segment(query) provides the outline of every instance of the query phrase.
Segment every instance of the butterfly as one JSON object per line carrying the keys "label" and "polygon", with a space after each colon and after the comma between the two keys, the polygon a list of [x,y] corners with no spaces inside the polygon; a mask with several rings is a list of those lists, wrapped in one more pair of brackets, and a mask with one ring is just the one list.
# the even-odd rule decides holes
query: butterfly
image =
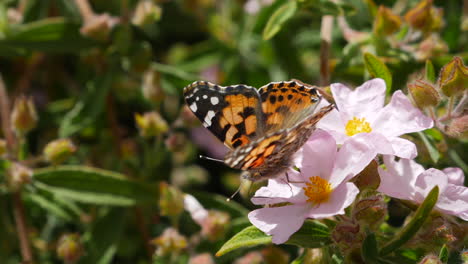
{"label": "butterfly", "polygon": [[310,86],[296,81],[274,82],[269,83],[258,89],[245,85],[233,85],[225,87],[204,81],[196,81],[184,88],[184,97],[187,105],[204,126],[229,148],[231,149],[224,158],[224,163],[232,168],[239,169],[249,172],[245,178],[254,181],[273,178],[285,171],[292,165],[293,156],[305,143],[315,129],[315,124],[334,108],[333,104],[329,105],[314,112],[322,97],[316,87]]}

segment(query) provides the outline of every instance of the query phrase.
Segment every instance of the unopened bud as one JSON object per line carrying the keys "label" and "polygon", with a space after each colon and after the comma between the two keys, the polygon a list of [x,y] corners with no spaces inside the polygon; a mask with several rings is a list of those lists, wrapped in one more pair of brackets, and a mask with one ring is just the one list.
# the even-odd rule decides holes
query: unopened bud
{"label": "unopened bud", "polygon": [[360,246],[364,239],[364,235],[358,223],[355,223],[349,219],[337,224],[331,235],[332,239],[338,246],[342,251],[348,253],[354,249]]}
{"label": "unopened bud", "polygon": [[216,241],[223,238],[228,228],[228,225],[230,221],[230,217],[229,214],[220,211],[210,210],[208,211],[208,215],[204,220],[202,224],[202,232],[201,230],[202,235],[206,237],[209,241]]}
{"label": "unopened bud", "polygon": [[237,259],[234,263],[235,264],[260,264],[264,263],[263,260],[263,258],[260,252],[256,251],[251,251],[242,257]]}
{"label": "unopened bud", "polygon": [[163,233],[158,237],[152,240],[152,244],[157,245],[156,256],[165,256],[179,253],[183,250],[187,248],[188,244],[187,239],[182,235],[175,229],[170,227],[170,228],[165,229]]}
{"label": "unopened bud", "polygon": [[16,133],[21,134],[25,134],[35,128],[38,120],[38,118],[34,104],[31,98],[26,97],[22,96],[16,99],[11,116],[11,122],[12,126]]}
{"label": "unopened bud", "polygon": [[84,24],[81,28],[80,31],[82,35],[86,36],[99,41],[106,41],[112,28],[118,23],[118,19],[113,17],[108,14],[104,13],[104,14],[90,16],[89,18],[85,20]]}
{"label": "unopened bud", "polygon": [[0,157],[4,157],[7,151],[6,141],[4,139],[0,139]]}
{"label": "unopened bud", "polygon": [[189,264],[215,264],[215,263],[211,254],[209,253],[204,253],[196,255],[192,257],[191,257],[188,263]]}
{"label": "unopened bud", "polygon": [[447,64],[442,68],[440,73],[438,82],[439,86],[442,91],[446,96],[451,97],[460,94],[468,88],[468,67],[464,65],[462,59],[459,57],[454,57],[451,62]]}
{"label": "unopened bud", "polygon": [[152,111],[154,112],[148,112],[141,115],[137,113],[135,116],[136,123],[139,129],[141,136],[147,138],[160,135],[168,131],[169,127],[167,123],[161,116],[159,113]]}
{"label": "unopened bud", "polygon": [[132,19],[132,23],[136,25],[141,26],[152,24],[157,21],[161,18],[162,11],[161,7],[157,6],[153,1],[149,0],[140,0],[137,5],[134,13]]}
{"label": "unopened bud", "polygon": [[411,95],[417,107],[421,109],[432,106],[437,106],[440,101],[440,96],[437,90],[431,84],[420,80],[418,80],[413,83],[407,85]]}
{"label": "unopened bud", "polygon": [[77,149],[70,139],[65,138],[63,139],[58,139],[48,143],[45,147],[43,151],[43,154],[46,160],[55,165],[61,164],[62,163],[68,159],[69,157],[75,153]]}
{"label": "unopened bud", "polygon": [[422,245],[422,249],[423,248],[428,251],[433,251],[438,249],[445,244],[450,245],[454,243],[459,239],[457,234],[459,231],[462,241],[466,232],[457,229],[457,224],[451,223],[451,221],[446,219],[442,216],[433,215],[421,226],[421,230],[411,239],[410,244],[417,245]]}
{"label": "unopened bud", "polygon": [[376,16],[376,18],[374,26],[374,32],[375,34],[385,36],[390,35],[396,32],[400,27],[402,22],[400,16],[394,14],[391,10],[391,9],[384,7],[386,6],[381,5],[379,8],[378,13]]}
{"label": "unopened bud", "polygon": [[290,258],[289,254],[280,248],[275,246],[270,246],[265,248],[261,251],[264,261],[264,263],[269,264],[288,264],[289,262],[289,258]]}
{"label": "unopened bud", "polygon": [[66,263],[75,263],[80,259],[84,252],[84,249],[80,241],[80,236],[77,234],[66,234],[61,236],[58,243],[56,251],[59,258],[63,260],[65,264]]}
{"label": "unopened bud", "polygon": [[407,12],[405,16],[405,20],[409,23],[411,27],[426,32],[436,31],[440,29],[443,25],[442,16],[442,10],[436,8],[432,6],[432,0],[423,0],[418,3],[415,7]]}
{"label": "unopened bud", "polygon": [[419,263],[420,264],[443,264],[437,256],[433,255],[428,255],[424,257]]}
{"label": "unopened bud", "polygon": [[143,80],[142,89],[143,95],[146,99],[155,104],[159,104],[165,97],[164,91],[162,90],[160,80],[160,73],[154,70],[150,69],[144,73]]}
{"label": "unopened bud", "polygon": [[366,168],[359,173],[359,174],[354,177],[353,182],[360,190],[368,189],[372,189],[374,190],[378,188],[380,184],[380,177],[378,171],[378,163],[374,160],[372,160],[366,167]]}
{"label": "unopened bud", "polygon": [[7,172],[7,181],[9,188],[13,191],[17,191],[21,189],[23,185],[30,183],[32,178],[33,172],[30,168],[24,166],[18,163],[12,163]]}
{"label": "unopened bud", "polygon": [[366,189],[360,193],[360,197],[358,201],[354,204],[352,213],[353,215],[353,219],[357,221],[360,225],[364,227],[366,226],[373,230],[377,229],[384,220],[387,213],[387,204],[384,200],[384,195],[378,192],[372,190]]}
{"label": "unopened bud", "polygon": [[452,136],[453,137],[461,139],[465,139],[468,138],[468,115],[464,115],[464,116],[459,117],[452,120],[446,131],[448,135]]}
{"label": "unopened bud", "polygon": [[159,200],[160,214],[164,216],[174,217],[178,217],[182,213],[184,209],[184,194],[178,189],[164,182],[160,182],[160,198]]}

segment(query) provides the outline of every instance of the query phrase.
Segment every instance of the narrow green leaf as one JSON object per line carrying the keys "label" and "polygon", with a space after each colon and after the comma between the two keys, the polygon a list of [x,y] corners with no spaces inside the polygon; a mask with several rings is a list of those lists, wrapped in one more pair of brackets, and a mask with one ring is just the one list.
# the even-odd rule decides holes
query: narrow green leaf
{"label": "narrow green leaf", "polygon": [[[285,244],[295,245],[308,248],[317,248],[325,246],[331,243],[329,227],[317,221],[306,220],[300,230],[293,234]],[[221,256],[238,248],[249,247],[271,243],[271,237],[255,227],[256,226],[249,226],[235,235],[228,241],[221,248],[216,254],[217,256]]]}
{"label": "narrow green leaf", "polygon": [[31,200],[33,202],[48,212],[65,220],[69,221],[73,219],[71,215],[65,210],[52,200],[50,200],[43,196],[39,194],[31,193],[29,193],[28,196]]}
{"label": "narrow green leaf", "polygon": [[433,64],[432,63],[430,60],[426,60],[425,69],[425,76],[427,80],[433,83],[435,83],[436,79],[436,76]]}
{"label": "narrow green leaf", "polygon": [[296,1],[288,1],[278,8],[273,14],[268,21],[265,27],[262,35],[264,40],[268,40],[275,36],[281,29],[286,22],[293,17],[297,10],[297,5]]}
{"label": "narrow green leaf", "polygon": [[449,258],[449,250],[445,243],[439,252],[439,258],[443,263],[447,263]]}
{"label": "narrow green leaf", "polygon": [[383,79],[385,81],[387,88],[387,94],[391,93],[392,81],[392,77],[390,72],[386,65],[377,57],[374,55],[370,53],[365,53],[364,56],[364,62],[367,69],[371,76]]}
{"label": "narrow green leaf", "polygon": [[453,161],[458,166],[464,171],[465,175],[468,175],[468,165],[460,156],[454,149],[449,149],[448,153],[450,157]]}
{"label": "narrow green leaf", "polygon": [[221,247],[216,254],[217,257],[221,256],[229,252],[239,248],[250,247],[267,244],[271,243],[271,236],[267,235],[263,232],[254,226],[249,226],[240,232],[235,235],[230,239]]}
{"label": "narrow green leaf", "polygon": [[361,249],[362,256],[365,262],[370,264],[373,263],[377,263],[378,255],[378,247],[375,235],[374,233],[369,233],[364,240]]}
{"label": "narrow green leaf", "polygon": [[417,133],[420,137],[426,147],[428,151],[429,155],[434,163],[437,163],[441,156],[440,152],[437,149],[424,132],[417,132]]}
{"label": "narrow green leaf", "polygon": [[395,235],[395,238],[385,245],[379,252],[380,256],[386,255],[398,249],[414,236],[418,231],[430,214],[438,199],[439,191],[438,186],[435,186],[429,193],[423,202],[418,208],[410,222],[403,227],[400,232]]}
{"label": "narrow green leaf", "polygon": [[198,79],[200,79],[200,77],[196,75],[182,70],[178,67],[177,67],[170,65],[162,64],[154,62],[152,63],[151,64],[151,68],[152,68],[162,73],[166,74],[171,75],[178,78],[183,80],[194,81]]}
{"label": "narrow green leaf", "polygon": [[90,125],[97,119],[104,109],[105,98],[111,86],[115,71],[111,70],[102,76],[98,76],[95,80],[89,83],[88,91],[75,105],[64,117],[61,123],[60,122],[59,134],[61,138],[68,137]]}
{"label": "narrow green leaf", "polygon": [[131,206],[138,203],[154,201],[157,196],[157,189],[126,178],[120,174],[104,170],[83,166],[58,166],[56,167],[51,167],[34,171],[34,183],[38,188],[43,189],[57,195],[81,202],[96,204],[124,206]]}

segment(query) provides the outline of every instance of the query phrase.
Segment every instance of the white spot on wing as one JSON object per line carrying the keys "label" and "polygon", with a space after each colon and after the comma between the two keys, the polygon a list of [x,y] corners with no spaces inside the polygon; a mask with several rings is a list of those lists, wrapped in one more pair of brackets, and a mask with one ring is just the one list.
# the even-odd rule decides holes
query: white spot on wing
{"label": "white spot on wing", "polygon": [[213,105],[217,105],[219,103],[219,99],[216,97],[211,97],[210,100],[212,104]]}
{"label": "white spot on wing", "polygon": [[215,112],[211,110],[209,111],[208,111],[206,116],[205,117],[204,121],[207,125],[208,127],[211,126],[212,122],[212,118],[215,116]]}
{"label": "white spot on wing", "polygon": [[198,111],[197,110],[197,105],[194,101],[190,106],[190,109],[194,112]]}
{"label": "white spot on wing", "polygon": [[207,95],[203,95],[203,99],[207,99],[208,96]]}
{"label": "white spot on wing", "polygon": [[197,95],[196,100],[196,101],[200,101],[198,100],[200,99]]}

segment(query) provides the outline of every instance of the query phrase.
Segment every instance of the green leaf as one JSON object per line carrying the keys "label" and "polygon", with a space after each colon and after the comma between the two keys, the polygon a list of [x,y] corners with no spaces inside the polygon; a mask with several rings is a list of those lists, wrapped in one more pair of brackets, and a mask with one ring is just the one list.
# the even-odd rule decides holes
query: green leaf
{"label": "green leaf", "polygon": [[308,251],[304,250],[300,256],[299,256],[290,263],[291,264],[303,264],[306,256],[306,252]]}
{"label": "green leaf", "polygon": [[171,75],[178,78],[183,80],[194,81],[200,79],[200,77],[194,74],[184,71],[177,67],[169,65],[153,62],[150,67],[162,73],[166,74]]}
{"label": "green leaf", "polygon": [[364,62],[367,69],[371,76],[383,79],[385,81],[387,89],[387,94],[390,94],[392,85],[392,77],[390,72],[386,65],[377,57],[370,53],[365,53],[364,56]]}
{"label": "green leaf", "polygon": [[449,258],[449,250],[445,243],[439,252],[439,258],[443,263],[447,263]]}
{"label": "green leaf", "polygon": [[376,238],[374,233],[369,233],[364,240],[361,249],[362,256],[366,264],[367,263],[377,263],[378,255],[378,248]]}
{"label": "green leaf", "polygon": [[288,1],[277,9],[270,18],[267,23],[265,27],[262,35],[264,40],[268,40],[275,36],[281,29],[286,22],[293,17],[297,10],[297,5],[296,1]]}
{"label": "green leaf", "polygon": [[250,247],[267,244],[271,243],[271,236],[267,235],[262,231],[258,229],[254,226],[249,226],[240,232],[235,235],[230,239],[221,247],[216,254],[217,257],[221,256],[229,252],[239,248]]}
{"label": "green leaf", "polygon": [[458,166],[464,171],[465,175],[468,175],[468,165],[460,156],[454,149],[449,149],[448,153],[450,157],[453,161]]}
{"label": "green leaf", "polygon": [[[284,244],[298,245],[296,246],[311,248],[317,248],[325,246],[331,243],[329,227],[317,221],[307,220],[301,228],[301,229],[291,236],[290,239]],[[216,254],[216,256],[221,256],[229,252],[239,248],[250,247],[271,243],[271,236],[268,235],[254,226],[249,226],[238,233],[226,242]]]}
{"label": "green leaf", "polygon": [[426,147],[428,151],[429,155],[434,163],[437,163],[441,156],[440,152],[437,149],[424,132],[417,132],[417,133],[420,137]]}
{"label": "green leaf", "polygon": [[433,64],[432,63],[430,60],[426,60],[425,69],[425,76],[427,80],[433,83],[435,83],[436,79],[436,76]]}
{"label": "green leaf", "polygon": [[156,199],[157,195],[157,189],[126,178],[120,174],[100,169],[83,166],[59,166],[42,169],[34,170],[34,183],[38,188],[43,189],[57,195],[81,202],[94,204],[124,206],[130,206],[144,202],[150,202]]}
{"label": "green leaf", "polygon": [[33,202],[48,212],[54,215],[67,221],[69,221],[73,219],[72,215],[65,210],[61,207],[54,201],[47,198],[39,194],[33,193],[29,193],[28,196],[31,200]]}
{"label": "green leaf", "polygon": [[436,185],[429,193],[423,202],[418,208],[410,222],[405,225],[400,231],[400,232],[396,234],[394,239],[387,243],[379,252],[380,256],[386,255],[398,249],[408,241],[415,235],[426,220],[430,214],[438,199],[439,193],[439,189]]}
{"label": "green leaf", "polygon": [[241,205],[236,202],[232,200],[228,202],[225,197],[217,194],[201,192],[196,192],[192,194],[205,208],[210,209],[214,209],[228,212],[231,216],[231,218],[235,218],[242,217],[248,214],[249,211]]}
{"label": "green leaf", "polygon": [[92,124],[102,112],[104,108],[105,99],[111,86],[114,75],[114,71],[111,70],[102,76],[98,76],[93,82],[89,83],[89,89],[87,94],[79,101],[75,105],[64,117],[61,123],[60,122],[59,134],[61,138],[69,137],[75,133]]}
{"label": "green leaf", "polygon": [[48,18],[39,21],[21,25],[17,27],[5,38],[0,41],[0,50],[5,49],[9,49],[47,52],[56,53],[75,53],[79,50],[92,47],[95,43],[91,40],[82,37],[79,31],[79,24],[73,23],[61,18]]}

